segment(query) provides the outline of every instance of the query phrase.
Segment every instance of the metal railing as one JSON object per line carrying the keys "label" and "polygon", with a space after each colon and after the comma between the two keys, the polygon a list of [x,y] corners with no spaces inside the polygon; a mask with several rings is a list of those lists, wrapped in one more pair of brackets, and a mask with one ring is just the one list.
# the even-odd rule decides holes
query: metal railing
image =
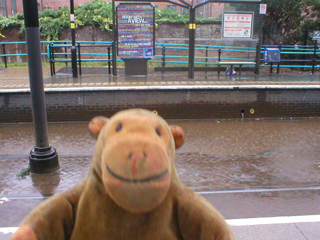
{"label": "metal railing", "polygon": [[[276,66],[278,74],[281,68],[301,68],[305,70],[310,70],[313,74],[316,69],[320,69],[320,46],[316,44],[310,46],[298,45],[274,45],[262,46],[261,50],[254,47],[219,46],[207,45],[196,45],[195,50],[195,66],[201,71],[219,71],[225,69],[218,66],[220,61],[257,61],[257,55],[261,60],[261,65],[258,67],[269,68],[271,73]],[[160,43],[156,43],[156,55],[149,62],[156,65],[162,70],[169,70],[173,68],[176,70],[184,70],[188,69],[188,44]],[[81,75],[81,63],[86,62],[91,62],[104,61],[108,63],[108,69],[111,74],[111,64],[113,60],[112,46],[112,42],[100,41],[78,41],[77,46],[79,70]],[[71,46],[71,41],[41,41],[43,51],[42,55],[44,60],[50,63],[52,74],[55,74],[55,63],[60,62],[65,62],[66,66],[71,60],[71,53],[68,51]],[[0,58],[5,67],[7,67],[10,59],[12,63],[12,58],[26,57],[26,53],[25,42],[1,42]],[[281,52],[281,62],[277,63],[264,63],[262,57],[267,47],[279,48]],[[16,48],[19,48],[21,53],[17,53],[17,50],[13,51],[13,44],[17,44]],[[106,49],[104,51],[94,52],[94,48]],[[248,66],[246,70],[252,70],[255,68]],[[81,51],[85,48],[92,52],[87,52]],[[122,61],[120,58],[116,61]]]}
{"label": "metal railing", "polygon": [[[196,45],[195,50],[196,51],[195,58],[195,71],[219,71],[227,69],[220,66],[219,61],[237,61],[241,62],[256,61],[257,49],[254,47],[242,47],[226,46],[204,45]],[[160,64],[160,67],[156,67],[156,71],[188,71],[188,44],[180,44],[160,43],[155,45],[158,50],[159,54],[156,54],[154,59],[149,61],[151,62]],[[180,55],[172,54],[173,50],[180,51]],[[251,67],[247,67],[242,70],[255,70],[255,68]],[[180,67],[174,66],[178,64],[183,64]]]}
{"label": "metal railing", "polygon": [[[320,66],[316,64],[320,62],[320,46],[315,43],[313,46],[297,45],[282,45],[281,43],[278,45],[268,45],[262,46],[262,50],[261,53],[264,53],[266,48],[276,48],[280,50],[281,57],[280,62],[275,63],[277,70],[278,75],[281,67],[284,68],[310,68],[313,75],[316,68],[320,68]],[[270,73],[273,73],[274,62],[269,64],[264,64],[263,67],[270,67]]]}
{"label": "metal railing", "polygon": [[[111,74],[111,63],[114,59],[113,58],[113,53],[111,52],[112,46],[112,42],[98,42],[82,41],[78,41],[76,45],[77,51],[77,61],[79,70],[79,74],[82,75],[82,62],[108,62],[108,73]],[[48,57],[50,65],[51,76],[55,75],[55,63],[60,62],[65,62],[67,67],[69,62],[71,62],[71,52],[68,52],[68,49],[72,47],[71,42],[67,42],[56,44],[54,42],[50,42],[48,46]],[[89,52],[89,53],[80,51],[83,48],[91,48],[91,50],[94,48],[99,48],[106,49],[105,53],[101,52],[94,52],[96,53]],[[63,49],[62,51],[58,52],[59,49]],[[86,58],[82,58],[85,56],[90,56]]]}

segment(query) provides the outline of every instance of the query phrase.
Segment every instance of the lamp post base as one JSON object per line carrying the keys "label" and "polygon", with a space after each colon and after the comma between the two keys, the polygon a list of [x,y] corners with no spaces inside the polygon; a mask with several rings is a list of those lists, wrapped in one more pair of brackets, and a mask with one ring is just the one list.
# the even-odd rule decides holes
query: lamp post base
{"label": "lamp post base", "polygon": [[56,149],[50,146],[45,148],[35,147],[32,151],[31,149],[29,157],[30,171],[33,173],[41,174],[45,173],[49,173],[59,169],[58,152],[57,154]]}

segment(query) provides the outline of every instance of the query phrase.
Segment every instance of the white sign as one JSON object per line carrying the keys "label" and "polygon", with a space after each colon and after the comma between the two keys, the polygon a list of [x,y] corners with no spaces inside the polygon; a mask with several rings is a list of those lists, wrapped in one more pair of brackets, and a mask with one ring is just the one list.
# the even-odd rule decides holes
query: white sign
{"label": "white sign", "polygon": [[320,31],[313,31],[313,39],[311,40],[320,40]]}
{"label": "white sign", "polygon": [[223,16],[223,38],[252,38],[253,18],[253,13],[243,13],[229,12],[225,12]]}
{"label": "white sign", "polygon": [[74,14],[71,14],[70,17],[70,21],[73,22],[75,21],[75,17]]}
{"label": "white sign", "polygon": [[266,14],[267,10],[267,4],[260,4],[260,9],[259,13],[262,14]]}

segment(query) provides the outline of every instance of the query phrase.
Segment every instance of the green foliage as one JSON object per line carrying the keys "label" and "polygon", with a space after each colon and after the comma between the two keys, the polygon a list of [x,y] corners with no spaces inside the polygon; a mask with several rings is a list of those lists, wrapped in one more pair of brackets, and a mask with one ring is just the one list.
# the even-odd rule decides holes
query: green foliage
{"label": "green foliage", "polygon": [[41,36],[45,38],[47,40],[57,40],[59,39],[59,35],[62,29],[69,26],[70,24],[70,10],[66,7],[64,7],[55,12],[54,10],[49,8],[45,8],[43,12],[39,12],[39,16],[40,32]]}
{"label": "green foliage", "polygon": [[[104,0],[93,0],[80,7],[75,7],[75,19],[77,26],[83,26],[87,25],[98,26],[105,31],[112,31],[112,6],[111,2],[107,2]],[[40,33],[42,38],[46,40],[59,40],[59,35],[64,28],[68,28],[70,25],[70,11],[68,7],[63,7],[57,11],[46,7],[43,12],[39,12]],[[187,23],[189,20],[189,14],[182,15],[170,8],[166,7],[162,9],[155,9],[155,19],[156,23],[165,22],[182,22]],[[20,26],[19,34],[23,34],[25,29],[23,14],[17,14],[16,16],[7,18],[0,15],[0,37],[1,35],[1,29],[11,26]],[[215,20],[213,19],[207,19],[197,18],[197,21],[202,22]]]}
{"label": "green foliage", "polygon": [[[303,42],[308,32],[308,41],[311,41],[312,32],[315,30],[320,30],[320,4],[319,0],[265,0],[268,5],[268,12],[264,25],[269,34],[279,35],[284,44],[295,44]],[[75,7],[75,17],[77,26],[82,26],[87,25],[98,26],[105,31],[112,31],[112,4],[104,0],[93,0],[80,7]],[[58,40],[62,29],[70,27],[70,11],[68,7],[63,7],[57,11],[47,8],[42,12],[39,12],[40,30],[42,37],[47,40]],[[155,9],[156,24],[163,22],[182,22],[187,23],[189,20],[189,14],[182,15],[170,8]],[[24,34],[24,21],[23,14],[18,14],[15,16],[7,18],[0,15],[0,38],[5,37],[1,34],[1,30],[10,26],[20,26],[20,34]],[[231,8],[241,11],[254,11],[256,17],[258,13],[258,4],[230,4]],[[209,19],[197,18],[197,22],[203,22],[215,20],[216,19]],[[256,26],[261,25],[257,21]]]}
{"label": "green foliage", "polygon": [[187,23],[185,22],[189,21],[189,14],[180,15],[182,14],[180,14],[176,11],[170,8],[166,7],[162,8],[164,9],[158,9],[158,7],[155,11],[155,21],[157,22],[161,21],[166,22],[182,22]]}
{"label": "green foliage", "polygon": [[5,36],[1,34],[1,30],[7,27],[12,26],[17,26],[24,24],[24,21],[23,14],[15,14],[17,15],[8,18],[1,15],[0,16],[0,37],[5,37]]}
{"label": "green foliage", "polygon": [[268,0],[268,13],[266,21],[266,28],[270,31],[274,31],[270,33],[275,33],[277,32],[282,35],[282,38],[285,44],[291,44],[295,43],[292,40],[296,38],[297,31],[300,27],[301,22],[302,18],[302,10],[301,5],[303,4],[301,0],[280,1],[272,0]]}
{"label": "green foliage", "polygon": [[20,179],[22,179],[26,178],[27,175],[30,175],[30,167],[26,167],[28,168],[25,168],[19,171],[20,172],[16,174],[16,177]]}
{"label": "green foliage", "polygon": [[[320,4],[319,0],[296,0],[284,1],[268,0],[268,15],[266,21],[267,25],[270,30],[272,24],[277,27],[275,28],[283,37],[283,42],[286,44],[303,44],[306,39],[310,44],[312,32],[320,29]],[[305,40],[306,34],[308,34]]]}
{"label": "green foliage", "polygon": [[81,7],[77,7],[75,10],[76,22],[79,26],[83,26],[89,24],[95,26],[95,25],[100,26],[101,29],[107,31],[111,31],[112,23],[112,4],[109,2],[104,1],[106,0],[93,0],[92,2],[88,2],[88,3]]}
{"label": "green foliage", "polygon": [[[91,2],[87,2],[84,6],[80,7],[75,7],[75,14],[76,24],[79,26],[83,26],[87,24],[100,26],[101,30],[111,31],[112,21],[112,4],[103,0],[94,0]],[[43,12],[39,12],[39,16],[40,30],[41,36],[46,40],[59,40],[59,35],[64,28],[68,28],[70,25],[70,9],[67,7],[63,7],[56,11],[49,8],[45,8]],[[11,26],[20,26],[19,34],[23,34],[25,29],[24,22],[23,14],[17,14],[16,16],[7,18],[0,15],[0,35],[1,33],[1,29]]]}

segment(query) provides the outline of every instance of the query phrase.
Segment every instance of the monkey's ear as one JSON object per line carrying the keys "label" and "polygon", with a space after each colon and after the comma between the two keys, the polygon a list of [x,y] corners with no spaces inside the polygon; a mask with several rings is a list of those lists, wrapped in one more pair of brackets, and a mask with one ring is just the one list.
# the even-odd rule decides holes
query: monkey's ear
{"label": "monkey's ear", "polygon": [[97,116],[99,117],[94,117],[90,122],[88,126],[89,131],[92,136],[96,139],[97,139],[102,128],[109,120],[110,119],[102,116]]}
{"label": "monkey's ear", "polygon": [[182,146],[185,140],[185,133],[183,129],[181,127],[177,126],[170,126],[171,130],[174,140],[175,144],[175,148],[177,149]]}

